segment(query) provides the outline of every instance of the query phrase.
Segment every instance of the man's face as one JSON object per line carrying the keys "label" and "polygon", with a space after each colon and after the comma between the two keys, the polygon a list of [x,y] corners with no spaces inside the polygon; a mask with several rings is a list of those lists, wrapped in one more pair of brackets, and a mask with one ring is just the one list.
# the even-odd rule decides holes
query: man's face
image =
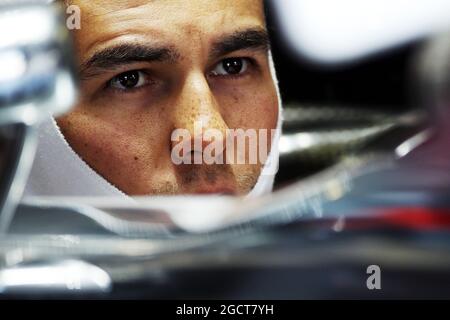
{"label": "man's face", "polygon": [[187,129],[195,138],[194,125],[200,123],[204,130],[211,128],[223,132],[227,129],[274,129],[277,123],[278,105],[275,86],[270,73],[268,58],[268,43],[261,0],[131,0],[127,1],[87,0],[71,1],[81,8],[82,20],[81,29],[75,32],[75,44],[79,62],[81,82],[81,97],[79,103],[71,113],[59,119],[58,123],[64,135],[76,152],[95,170],[110,182],[126,193],[132,195],[218,193],[245,194],[255,185],[261,170],[261,164],[173,164],[171,153],[174,143],[170,138],[174,129]]}

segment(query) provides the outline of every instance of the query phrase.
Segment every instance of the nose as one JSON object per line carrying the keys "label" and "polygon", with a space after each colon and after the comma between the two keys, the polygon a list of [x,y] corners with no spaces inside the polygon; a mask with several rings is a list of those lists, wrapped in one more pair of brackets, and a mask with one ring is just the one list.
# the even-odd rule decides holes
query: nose
{"label": "nose", "polygon": [[173,121],[174,129],[184,133],[180,139],[172,139],[172,149],[181,143],[185,151],[190,151],[194,158],[192,163],[199,164],[205,159],[199,160],[203,155],[207,147],[214,140],[214,151],[212,155],[216,158],[222,156],[225,150],[226,146],[225,142],[227,130],[227,126],[221,114],[219,107],[206,79],[203,74],[198,73],[191,75],[186,79],[177,104],[174,109]]}

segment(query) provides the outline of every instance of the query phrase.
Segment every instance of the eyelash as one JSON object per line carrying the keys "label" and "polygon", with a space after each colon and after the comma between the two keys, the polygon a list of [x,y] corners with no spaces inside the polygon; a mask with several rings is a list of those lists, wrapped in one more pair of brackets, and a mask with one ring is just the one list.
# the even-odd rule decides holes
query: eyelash
{"label": "eyelash", "polygon": [[133,88],[122,89],[114,87],[113,85],[113,81],[119,78],[119,77],[128,73],[137,72],[141,74],[142,74],[148,78],[149,76],[148,72],[142,69],[134,69],[136,70],[131,70],[123,72],[115,76],[108,81],[105,86],[105,89],[108,90],[114,91],[122,94],[125,93],[132,93],[142,90],[140,89],[145,89],[151,82],[151,81],[147,79],[147,83],[141,86]]}
{"label": "eyelash", "polygon": [[214,69],[219,65],[225,61],[227,60],[234,59],[240,59],[244,61],[248,64],[247,66],[247,70],[243,73],[235,74],[231,74],[223,75],[213,74],[211,70],[211,72],[209,72],[209,76],[215,78],[230,78],[232,79],[241,78],[245,76],[250,72],[251,72],[251,68],[253,68],[257,65],[255,60],[251,58],[247,57],[230,57],[221,60],[217,63],[214,65]]}
{"label": "eyelash", "polygon": [[[128,73],[137,72],[141,73],[145,76],[149,76],[148,72],[142,69],[138,69],[134,70],[131,70],[123,72],[115,76],[108,81],[105,86],[105,89],[117,92],[123,94],[138,92],[139,91],[146,88],[150,84],[148,83],[141,86],[133,88],[121,89],[117,88],[113,86],[113,81],[124,75]],[[225,78],[234,79],[241,78],[247,75],[251,70],[248,69],[256,67],[256,62],[254,59],[247,57],[232,57],[226,58],[221,60],[214,65],[214,69],[226,60],[231,59],[241,59],[248,63],[247,69],[244,73],[223,75],[217,74],[212,74],[212,71],[207,75],[214,78]]]}

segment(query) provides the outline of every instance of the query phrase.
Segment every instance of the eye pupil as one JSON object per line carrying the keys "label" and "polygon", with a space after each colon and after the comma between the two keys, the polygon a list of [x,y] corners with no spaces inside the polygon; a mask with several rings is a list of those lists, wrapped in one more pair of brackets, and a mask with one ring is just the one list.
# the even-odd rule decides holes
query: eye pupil
{"label": "eye pupil", "polygon": [[118,76],[118,79],[117,79],[122,86],[126,88],[132,88],[136,86],[139,82],[139,72],[137,71],[131,71],[122,74]]}
{"label": "eye pupil", "polygon": [[227,59],[223,60],[223,67],[226,72],[230,74],[238,74],[242,71],[243,67],[243,63],[242,59],[230,58],[231,59]]}

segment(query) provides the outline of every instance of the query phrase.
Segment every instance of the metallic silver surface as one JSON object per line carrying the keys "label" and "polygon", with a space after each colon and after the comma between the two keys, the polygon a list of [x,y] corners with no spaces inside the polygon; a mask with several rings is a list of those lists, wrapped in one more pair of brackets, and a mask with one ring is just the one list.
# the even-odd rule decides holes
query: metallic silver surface
{"label": "metallic silver surface", "polygon": [[35,154],[36,140],[35,126],[39,124],[40,120],[51,115],[57,115],[65,112],[75,103],[77,92],[77,82],[72,56],[72,42],[65,23],[65,15],[60,6],[33,1],[5,2],[0,5],[0,30],[5,30],[0,33],[0,126],[14,126],[17,135],[16,148],[0,154],[5,165],[5,183],[1,185],[0,196],[0,233],[6,232],[17,204],[21,197],[26,180]]}
{"label": "metallic silver surface", "polygon": [[0,270],[0,294],[10,294],[25,293],[31,295],[36,292],[46,292],[56,294],[63,294],[69,292],[78,292],[84,294],[94,292],[109,292],[111,289],[111,280],[108,274],[100,268],[94,265],[78,260],[62,260],[58,261],[34,263],[34,264],[22,266],[17,266]]}

